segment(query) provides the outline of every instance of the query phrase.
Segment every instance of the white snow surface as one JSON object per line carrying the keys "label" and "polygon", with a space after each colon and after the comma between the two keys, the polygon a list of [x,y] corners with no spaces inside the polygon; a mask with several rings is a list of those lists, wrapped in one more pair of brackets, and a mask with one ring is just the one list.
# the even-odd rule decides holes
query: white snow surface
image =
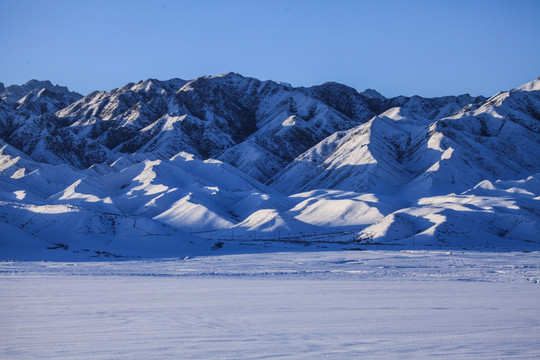
{"label": "white snow surface", "polygon": [[540,329],[540,253],[518,252],[382,251],[342,251],[334,252],[245,254],[174,259],[108,262],[0,262],[0,357],[4,359],[143,359],[211,358],[216,359],[355,359],[359,358],[442,359],[470,358],[479,359],[537,359],[540,355],[538,336]]}

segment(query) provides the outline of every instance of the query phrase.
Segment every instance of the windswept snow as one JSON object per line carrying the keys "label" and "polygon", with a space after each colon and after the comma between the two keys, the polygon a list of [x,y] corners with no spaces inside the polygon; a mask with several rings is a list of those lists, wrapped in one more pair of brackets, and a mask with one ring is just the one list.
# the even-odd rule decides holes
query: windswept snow
{"label": "windswept snow", "polygon": [[106,359],[158,358],[163,359],[191,358],[256,359],[265,358],[294,359],[333,358],[346,359],[431,358],[452,359],[459,358],[492,359],[496,358],[535,359],[539,357],[538,336],[540,329],[540,273],[538,253],[441,252],[417,251],[308,252],[197,257],[180,260],[101,262],[0,262],[0,332],[0,357],[8,359]]}

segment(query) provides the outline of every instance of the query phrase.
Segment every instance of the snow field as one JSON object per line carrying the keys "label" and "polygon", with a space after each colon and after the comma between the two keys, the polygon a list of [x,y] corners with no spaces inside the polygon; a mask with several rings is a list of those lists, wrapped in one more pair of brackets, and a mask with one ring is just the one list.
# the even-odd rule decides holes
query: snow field
{"label": "snow field", "polygon": [[537,253],[379,252],[279,253],[204,257],[180,260],[70,263],[46,262],[0,262],[0,333],[0,357],[7,359],[176,359],[180,358],[245,359],[312,359],[320,358],[419,359],[423,358],[536,359],[540,354],[537,344],[540,327],[540,268]]}

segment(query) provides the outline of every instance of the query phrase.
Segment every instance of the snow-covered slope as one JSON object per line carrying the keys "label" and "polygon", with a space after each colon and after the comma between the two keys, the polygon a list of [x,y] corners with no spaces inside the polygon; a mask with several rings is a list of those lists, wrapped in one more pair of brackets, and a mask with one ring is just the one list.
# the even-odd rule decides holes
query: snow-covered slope
{"label": "snow-covered slope", "polygon": [[488,98],[465,95],[428,99],[415,96],[388,99],[372,89],[361,92],[334,82],[308,88],[294,88],[288,84],[245,77],[232,73],[189,80],[145,80],[107,92],[94,92],[84,97],[51,83],[32,81],[22,86],[0,86],[0,220],[2,242],[12,255],[28,246],[85,255],[85,250],[94,255],[113,254],[134,256],[139,250],[171,249],[173,253],[234,247],[237,251],[267,244],[345,248],[357,246],[435,246],[477,248],[540,248],[540,92],[538,80]]}
{"label": "snow-covered slope", "polygon": [[[431,119],[438,115],[448,115],[468,104],[475,104],[483,99],[467,96],[424,99],[419,97],[386,99],[374,90],[359,93],[350,87],[332,82],[309,88],[294,88],[287,84],[250,78],[233,73],[216,76],[207,76],[187,81],[179,79],[164,81],[153,79],[132,83],[109,92],[97,91],[81,98],[63,88],[44,82],[32,81],[20,87],[10,86],[3,91],[3,98],[14,105],[17,114],[5,115],[6,120],[30,108],[19,117],[24,119],[23,124],[14,125],[14,121],[6,121],[6,130],[2,138],[37,160],[54,164],[65,162],[79,168],[85,168],[95,163],[112,161],[127,154],[152,152],[164,160],[183,150],[204,158],[216,158],[229,163],[262,182],[266,182],[302,153],[336,131],[343,131],[363,123],[379,113],[399,105],[408,114]],[[59,137],[70,139],[65,146],[59,145]]]}
{"label": "snow-covered slope", "polygon": [[[413,196],[465,191],[482,180],[517,179],[540,171],[540,162],[538,158],[540,151],[540,91],[517,90],[498,94],[482,103],[478,107],[469,105],[450,116],[432,118],[433,112],[420,115],[418,110],[405,109],[401,107],[389,109],[366,123],[346,131],[336,133],[325,139],[300,156],[274,177],[273,185],[276,189],[290,193],[321,188],[329,188],[358,191],[399,192]],[[446,109],[434,112],[447,114]],[[417,98],[409,101],[417,105]]]}
{"label": "snow-covered slope", "polygon": [[375,115],[362,104],[357,105],[363,110],[360,116],[350,118],[311,95],[308,90],[270,81],[261,81],[231,73],[218,76],[207,76],[188,81],[178,80],[160,81],[152,79],[128,85],[110,92],[95,92],[57,112],[57,116],[70,124],[69,129],[75,133],[91,138],[114,152],[127,153],[153,152],[165,159],[180,151],[188,151],[205,158],[212,157],[228,162],[261,181],[266,181],[304,151],[335,131],[346,129]]}

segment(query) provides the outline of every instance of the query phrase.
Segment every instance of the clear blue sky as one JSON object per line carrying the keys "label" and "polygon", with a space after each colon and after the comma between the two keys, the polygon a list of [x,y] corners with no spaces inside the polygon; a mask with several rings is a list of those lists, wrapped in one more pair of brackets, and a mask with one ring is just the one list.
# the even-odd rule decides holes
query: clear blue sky
{"label": "clear blue sky", "polygon": [[540,76],[540,1],[511,0],[345,1],[282,1],[278,0],[266,1],[133,1],[48,1],[0,0],[0,81],[7,85],[23,83],[32,78],[47,79],[84,94],[94,90],[107,90],[146,78],[168,79],[175,77],[190,79],[198,76],[234,71],[247,76],[288,82],[295,86],[307,86],[334,80],[360,89],[375,88],[386,96],[411,95],[434,96],[463,93],[490,95],[498,91],[511,89]]}

